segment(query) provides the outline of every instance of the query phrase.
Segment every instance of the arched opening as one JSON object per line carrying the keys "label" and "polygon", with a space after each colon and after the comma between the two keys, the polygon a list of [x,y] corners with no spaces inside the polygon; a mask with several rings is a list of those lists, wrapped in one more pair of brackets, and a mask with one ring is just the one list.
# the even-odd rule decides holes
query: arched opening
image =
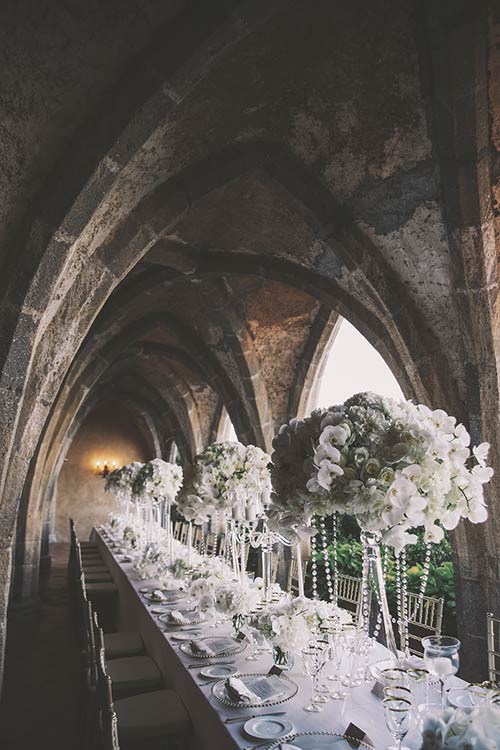
{"label": "arched opening", "polygon": [[222,409],[218,427],[216,439],[217,442],[236,441],[238,440],[237,434],[226,408],[224,406]]}
{"label": "arched opening", "polygon": [[342,403],[355,393],[369,391],[398,400],[404,398],[403,392],[394,374],[379,352],[375,348],[349,321],[339,316],[337,323],[325,348],[322,355],[308,405],[309,412],[316,408]]}

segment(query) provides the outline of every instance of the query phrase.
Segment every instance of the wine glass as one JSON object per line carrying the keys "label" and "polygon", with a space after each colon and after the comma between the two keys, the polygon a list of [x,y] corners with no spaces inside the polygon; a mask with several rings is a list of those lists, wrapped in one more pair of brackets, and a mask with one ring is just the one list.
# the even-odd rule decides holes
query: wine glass
{"label": "wine glass", "polygon": [[422,639],[422,643],[424,647],[424,660],[426,668],[439,679],[441,687],[441,703],[443,711],[447,706],[447,696],[445,686],[447,679],[457,673],[459,665],[459,655],[460,641],[454,637],[446,636],[430,636]]}
{"label": "wine glass", "polygon": [[391,697],[387,697],[383,699],[383,703],[386,725],[390,733],[391,733],[397,744],[388,748],[388,750],[409,750],[402,746],[402,741],[408,732],[410,725],[410,712],[412,705],[411,701],[403,698]]}
{"label": "wine glass", "polygon": [[326,644],[315,643],[306,647],[302,651],[303,665],[305,674],[311,677],[312,692],[310,702],[304,708],[305,711],[312,712],[322,712],[323,706],[316,701],[316,695],[317,677],[325,662]]}

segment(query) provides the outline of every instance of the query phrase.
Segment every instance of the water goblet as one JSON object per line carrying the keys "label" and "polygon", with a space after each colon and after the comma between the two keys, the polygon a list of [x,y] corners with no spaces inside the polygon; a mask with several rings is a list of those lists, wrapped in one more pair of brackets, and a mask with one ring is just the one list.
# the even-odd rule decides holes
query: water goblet
{"label": "water goblet", "polygon": [[384,698],[392,698],[402,700],[406,700],[411,703],[413,701],[411,692],[410,688],[395,685],[395,686],[384,687]]}
{"label": "water goblet", "polygon": [[441,687],[441,700],[442,710],[446,709],[447,705],[446,682],[449,678],[457,673],[459,665],[459,655],[460,641],[454,637],[446,636],[430,636],[422,639],[422,643],[424,647],[424,660],[426,668],[439,679]]}
{"label": "water goblet", "polygon": [[410,679],[409,671],[407,669],[400,667],[392,667],[390,668],[382,669],[379,673],[384,688],[392,685],[399,686],[409,687]]}
{"label": "water goblet", "polygon": [[328,659],[325,668],[327,675],[327,680],[334,684],[330,687],[330,697],[333,699],[344,699],[348,694],[342,684],[342,673],[341,669],[342,661],[345,655],[345,648],[343,636],[341,631],[337,630],[329,634],[329,648]]}
{"label": "water goblet", "polygon": [[390,733],[396,741],[396,745],[389,747],[388,750],[408,750],[402,746],[402,742],[409,730],[410,726],[410,713],[412,705],[411,701],[401,698],[387,697],[383,699],[383,703],[386,725]]}
{"label": "water goblet", "polygon": [[312,712],[321,712],[323,709],[323,705],[319,704],[316,699],[317,693],[316,689],[317,685],[317,676],[324,664],[325,654],[325,648],[318,642],[308,646],[302,650],[303,665],[305,674],[311,677],[311,685],[312,689],[310,702],[304,708],[305,711]]}

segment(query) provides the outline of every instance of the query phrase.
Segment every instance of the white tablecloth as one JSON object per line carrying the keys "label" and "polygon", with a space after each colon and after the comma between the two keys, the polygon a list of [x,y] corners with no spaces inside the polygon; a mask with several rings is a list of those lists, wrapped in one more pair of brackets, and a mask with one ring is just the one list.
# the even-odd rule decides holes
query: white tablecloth
{"label": "white tablecloth", "polygon": [[[211,693],[212,683],[200,686],[201,679],[198,669],[187,669],[186,665],[197,661],[180,651],[178,641],[171,639],[175,632],[163,633],[157,615],[151,613],[149,604],[138,591],[146,585],[157,586],[159,582],[135,580],[131,563],[120,563],[98,530],[94,530],[93,536],[119,589],[119,629],[124,630],[136,630],[140,632],[148,653],[158,664],[167,686],[175,689],[182,699],[192,719],[195,747],[200,750],[234,750],[259,744],[262,740],[252,740],[243,733],[243,722],[227,725],[224,720],[231,716],[240,716],[271,712],[272,709],[232,709],[221,705]],[[371,693],[371,684],[351,689],[347,700],[328,701],[322,713],[307,713],[302,709],[310,696],[310,679],[302,674],[302,662],[298,657],[295,667],[287,674],[299,687],[298,693],[289,701],[276,707],[276,711],[287,711],[287,716],[293,723],[297,731],[327,731],[343,733],[351,721],[361,728],[372,740],[377,750],[385,750],[393,741],[386,728],[380,699]],[[247,651],[231,659],[242,673],[268,672],[272,665],[271,656],[267,655],[256,661],[246,661]],[[404,744],[413,750],[420,749],[420,733],[414,728],[405,739]],[[230,626],[224,626],[216,630],[203,624],[200,629],[206,636],[230,634]],[[379,661],[381,656],[374,655],[373,661]],[[199,667],[203,669],[203,659]]]}

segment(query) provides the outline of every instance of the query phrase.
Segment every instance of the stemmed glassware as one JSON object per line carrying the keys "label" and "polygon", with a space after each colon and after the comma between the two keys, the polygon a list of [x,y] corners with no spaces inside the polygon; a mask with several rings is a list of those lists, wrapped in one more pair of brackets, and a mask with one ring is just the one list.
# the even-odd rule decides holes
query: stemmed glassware
{"label": "stemmed glassware", "polygon": [[[412,706],[411,701],[405,698],[388,696],[383,699],[383,703],[386,725],[396,742],[396,745],[390,747],[388,750],[408,750],[402,746],[402,742],[409,730],[410,726],[410,713]],[[389,690],[396,690],[396,688],[389,688]]]}
{"label": "stemmed glassware", "polygon": [[318,677],[326,661],[328,647],[326,643],[320,642],[315,642],[302,650],[303,665],[305,674],[311,677],[312,692],[310,702],[304,708],[305,711],[312,712],[321,712],[323,709],[323,705],[317,701],[317,691]]}
{"label": "stemmed glassware", "polygon": [[460,641],[454,637],[446,636],[430,636],[422,639],[422,643],[424,647],[424,660],[426,668],[439,679],[441,687],[441,700],[442,710],[446,709],[447,705],[446,681],[452,676],[457,673],[459,665],[459,655]]}

